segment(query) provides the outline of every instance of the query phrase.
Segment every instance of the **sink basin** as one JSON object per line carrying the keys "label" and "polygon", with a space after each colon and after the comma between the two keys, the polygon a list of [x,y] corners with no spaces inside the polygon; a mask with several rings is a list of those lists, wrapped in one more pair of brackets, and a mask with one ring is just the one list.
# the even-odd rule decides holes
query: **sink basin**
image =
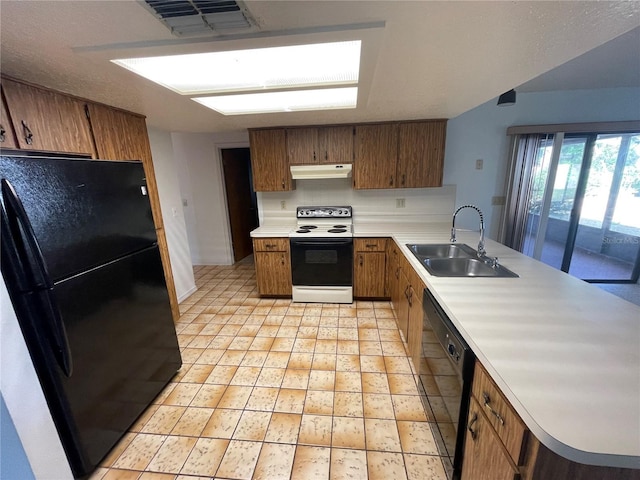
{"label": "sink basin", "polygon": [[451,277],[519,277],[515,273],[500,265],[494,266],[478,258],[453,258],[425,258],[421,260],[428,272],[434,276]]}
{"label": "sink basin", "polygon": [[476,256],[476,251],[472,248],[465,244],[455,244],[452,243],[448,244],[407,244],[407,246],[417,258],[421,260],[425,258],[472,258]]}

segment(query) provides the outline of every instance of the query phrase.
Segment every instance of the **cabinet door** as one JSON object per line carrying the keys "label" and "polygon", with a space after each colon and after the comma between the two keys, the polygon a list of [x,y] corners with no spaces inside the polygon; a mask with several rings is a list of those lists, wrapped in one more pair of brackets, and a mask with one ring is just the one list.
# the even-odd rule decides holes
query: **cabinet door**
{"label": "cabinet door", "polygon": [[408,338],[408,320],[410,307],[409,303],[410,293],[410,285],[408,281],[407,276],[401,267],[399,267],[398,301],[398,308],[396,311],[398,327],[402,333],[404,341],[407,342]]}
{"label": "cabinet door", "polygon": [[318,128],[302,128],[298,129],[286,129],[286,139],[288,160],[290,165],[305,165],[318,163]]}
{"label": "cabinet door", "polygon": [[465,442],[461,480],[515,480],[519,478],[519,473],[517,469],[511,462],[502,447],[499,440],[486,420],[475,398],[471,398]]}
{"label": "cabinet door", "polygon": [[422,332],[423,320],[422,297],[424,288],[422,284],[414,285],[412,284],[410,288],[410,297],[408,319],[408,328],[407,339],[408,349],[416,370],[416,374],[419,374],[420,362],[422,350]]}
{"label": "cabinet door", "polygon": [[133,160],[144,161],[151,156],[147,130],[144,117],[99,104],[88,103],[88,108],[91,124],[95,139],[98,158],[113,160]]}
{"label": "cabinet door", "polygon": [[398,124],[380,124],[378,125],[364,125],[356,126],[356,131],[354,143],[355,153],[355,159],[353,177],[355,189],[383,189],[394,188],[396,184],[396,172],[398,140]]}
{"label": "cabinet door", "polygon": [[13,126],[10,121],[9,118],[4,100],[4,98],[0,97],[0,148],[5,148],[14,149],[18,146],[14,131]]}
{"label": "cabinet door", "polygon": [[254,252],[257,284],[260,295],[291,296],[292,291],[290,259],[288,252]]}
{"label": "cabinet door", "polygon": [[2,85],[7,108],[11,116],[18,143],[19,149],[90,155],[94,155],[94,148],[84,102],[71,97],[51,91],[34,87],[9,80],[3,80]]}
{"label": "cabinet door", "polygon": [[354,126],[338,126],[336,127],[326,127],[318,129],[318,163],[323,164],[344,164],[353,162]]}
{"label": "cabinet door", "polygon": [[431,122],[416,122],[399,124],[399,148],[397,170],[398,180],[395,185],[402,188],[435,187],[442,186],[446,125],[446,121],[435,121]]}
{"label": "cabinet door", "polygon": [[249,132],[253,181],[255,191],[285,191],[293,189],[293,185],[287,159],[286,138],[284,129],[269,129],[267,130],[252,130]]}
{"label": "cabinet door", "polygon": [[385,294],[385,260],[386,254],[383,252],[356,252],[354,260],[354,296],[361,298],[382,298]]}

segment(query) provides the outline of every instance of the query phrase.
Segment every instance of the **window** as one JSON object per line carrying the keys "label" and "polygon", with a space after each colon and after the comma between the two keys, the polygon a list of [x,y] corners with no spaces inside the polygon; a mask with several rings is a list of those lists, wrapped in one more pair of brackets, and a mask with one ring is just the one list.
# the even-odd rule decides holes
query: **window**
{"label": "window", "polygon": [[636,131],[579,132],[563,131],[517,134],[513,138],[511,181],[504,221],[505,243],[529,256],[582,279],[593,282],[637,282],[640,271],[640,166],[640,129]]}

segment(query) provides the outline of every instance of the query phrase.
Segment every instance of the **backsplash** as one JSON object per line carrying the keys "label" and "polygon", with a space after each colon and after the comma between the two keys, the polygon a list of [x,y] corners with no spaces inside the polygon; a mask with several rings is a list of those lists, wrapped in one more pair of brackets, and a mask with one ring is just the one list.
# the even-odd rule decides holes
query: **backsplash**
{"label": "backsplash", "polygon": [[[456,185],[448,185],[438,188],[353,190],[351,178],[346,179],[308,180],[296,180],[296,190],[288,192],[258,192],[258,207],[261,226],[265,223],[295,221],[295,211],[297,206],[334,206],[349,205],[353,207],[353,223],[366,223],[370,221],[379,221],[382,216],[385,222],[393,222],[416,221],[432,223],[449,222],[455,206]],[[404,207],[397,207],[398,203],[404,202]]]}

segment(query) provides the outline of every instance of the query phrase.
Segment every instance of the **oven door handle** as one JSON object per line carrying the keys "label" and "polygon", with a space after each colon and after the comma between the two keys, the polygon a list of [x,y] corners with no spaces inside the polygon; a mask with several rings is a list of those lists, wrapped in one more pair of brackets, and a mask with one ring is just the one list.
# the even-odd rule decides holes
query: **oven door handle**
{"label": "oven door handle", "polygon": [[296,240],[291,239],[291,245],[314,246],[334,246],[349,245],[353,243],[353,239],[339,240],[330,241]]}

